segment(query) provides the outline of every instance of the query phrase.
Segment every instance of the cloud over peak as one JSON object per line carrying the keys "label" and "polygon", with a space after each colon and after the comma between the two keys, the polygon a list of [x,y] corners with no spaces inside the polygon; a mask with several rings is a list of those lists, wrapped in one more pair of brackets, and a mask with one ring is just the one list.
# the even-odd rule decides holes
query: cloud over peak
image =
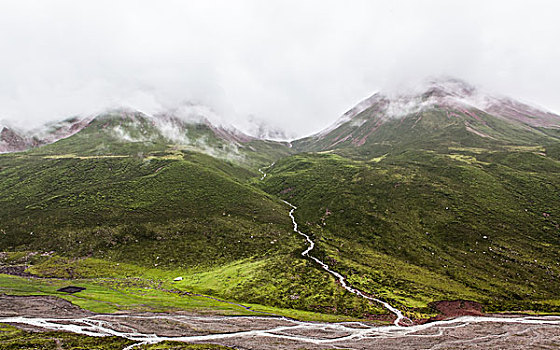
{"label": "cloud over peak", "polygon": [[211,109],[228,123],[249,131],[259,119],[273,130],[281,130],[300,137],[323,128],[360,100],[378,90],[397,90],[402,83],[429,76],[450,75],[559,111],[560,70],[554,68],[560,60],[560,47],[556,44],[560,26],[555,17],[560,7],[555,1],[471,1],[462,3],[445,1],[355,1],[348,3],[329,1],[188,1],[169,1],[162,3],[143,1],[5,1],[0,4],[0,120],[7,119],[24,126],[41,124],[48,120],[60,120],[69,116],[94,114],[109,108],[126,106],[151,114],[180,107],[187,101],[194,101]]}

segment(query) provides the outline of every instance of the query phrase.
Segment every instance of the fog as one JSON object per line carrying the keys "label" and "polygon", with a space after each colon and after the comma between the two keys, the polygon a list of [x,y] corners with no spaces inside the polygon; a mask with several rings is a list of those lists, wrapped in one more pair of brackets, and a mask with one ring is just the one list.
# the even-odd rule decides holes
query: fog
{"label": "fog", "polygon": [[560,68],[559,22],[560,3],[556,1],[187,1],[5,1],[0,1],[0,120],[23,127],[35,127],[42,123],[75,115],[92,115],[108,108],[129,107],[151,114],[192,104],[207,106],[213,122],[233,125],[252,133],[265,124],[285,131],[289,137],[303,136],[323,129],[361,100],[379,90],[397,90],[402,86],[429,76],[453,76],[494,91],[560,112]]}

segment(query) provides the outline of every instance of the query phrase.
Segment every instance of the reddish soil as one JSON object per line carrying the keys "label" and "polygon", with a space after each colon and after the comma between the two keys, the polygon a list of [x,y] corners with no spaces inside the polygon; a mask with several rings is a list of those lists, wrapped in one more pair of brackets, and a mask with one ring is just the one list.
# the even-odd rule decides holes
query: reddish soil
{"label": "reddish soil", "polygon": [[424,324],[429,322],[438,321],[455,317],[464,316],[483,316],[485,315],[482,311],[483,308],[481,304],[473,301],[463,300],[457,300],[453,301],[439,301],[430,303],[428,306],[438,311],[438,315],[427,319],[416,320],[414,324]]}

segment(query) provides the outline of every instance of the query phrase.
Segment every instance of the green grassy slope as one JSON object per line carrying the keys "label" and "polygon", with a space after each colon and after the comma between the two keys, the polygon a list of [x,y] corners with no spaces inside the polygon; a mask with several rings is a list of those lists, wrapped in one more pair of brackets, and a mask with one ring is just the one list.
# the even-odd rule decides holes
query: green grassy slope
{"label": "green grassy slope", "polygon": [[[180,125],[181,134],[169,135],[161,125],[140,114],[113,115],[97,118],[84,130],[59,142],[25,152],[0,156],[0,251],[56,251],[50,258],[37,259],[30,270],[40,276],[105,281],[113,287],[139,283],[156,290],[178,274],[185,278],[172,287],[245,303],[359,317],[388,311],[346,291],[328,274],[302,255],[306,242],[293,232],[287,206],[279,201],[281,197],[300,207],[295,214],[302,228],[313,235],[318,245],[312,253],[349,278],[349,282],[364,291],[382,297],[418,316],[430,314],[429,302],[463,298],[484,303],[489,310],[529,309],[560,312],[559,266],[560,149],[555,130],[523,127],[479,112],[459,111],[452,115],[438,107],[399,119],[380,121],[370,109],[361,113],[364,123],[347,123],[323,137],[294,142],[294,149],[318,152],[296,154],[284,144],[259,140],[236,140],[236,136],[203,124]],[[262,183],[256,169],[277,160]],[[145,272],[155,268],[163,273]]]}
{"label": "green grassy slope", "polygon": [[326,134],[297,140],[293,144],[295,149],[302,152],[311,151],[316,152],[331,150],[337,153],[355,158],[366,159],[382,155],[389,152],[395,153],[413,149],[423,149],[444,152],[450,147],[476,147],[506,150],[509,145],[542,145],[557,144],[560,138],[555,129],[534,128],[517,122],[504,120],[475,109],[463,110],[437,106],[397,118],[387,116],[375,106],[362,112],[352,119]]}
{"label": "green grassy slope", "polygon": [[557,258],[559,253],[560,161],[522,147],[506,152],[477,148],[462,148],[438,154],[430,150],[411,150],[366,161],[354,160],[333,154],[305,154],[292,156],[277,163],[265,180],[264,188],[269,192],[285,198],[301,208],[295,213],[297,218],[318,242],[316,254],[344,275],[359,288],[409,307],[422,307],[435,300],[469,299],[485,303],[492,309],[533,309],[558,311],[560,266]]}
{"label": "green grassy slope", "polygon": [[126,155],[143,156],[151,153],[177,150],[203,153],[222,160],[252,169],[256,167],[267,165],[275,160],[292,152],[286,143],[254,139],[231,130],[216,127],[204,122],[188,122],[172,117],[149,117],[139,112],[129,111],[115,111],[97,116],[86,127],[76,134],[49,145],[33,149],[25,153],[36,155],[48,156],[65,155],[96,156],[102,155],[121,156]]}
{"label": "green grassy slope", "polygon": [[468,299],[484,302],[490,309],[534,309],[559,311],[558,276],[560,268],[557,258],[560,248],[559,207],[560,173],[558,129],[539,127],[513,119],[502,118],[459,104],[426,108],[396,118],[389,115],[384,102],[373,105],[328,132],[294,142],[294,148],[302,152],[319,152],[295,155],[278,162],[266,179],[265,189],[300,206],[296,215],[319,240],[318,254],[346,275],[356,286],[408,307],[423,307],[435,300]]}
{"label": "green grassy slope", "polygon": [[[358,316],[386,312],[377,305],[351,296],[312,263],[301,258],[300,253],[304,248],[304,241],[292,232],[287,206],[255,186],[260,174],[245,164],[239,164],[196,152],[162,147],[157,149],[158,144],[128,143],[113,140],[107,133],[94,134],[89,128],[67,139],[29,152],[0,156],[0,214],[1,250],[53,251],[71,260],[55,259],[33,268],[35,272],[48,277],[77,278],[104,278],[108,272],[102,263],[86,269],[79,268],[83,257],[92,257],[101,261],[131,263],[138,267],[132,275],[143,280],[142,268],[177,269],[174,273],[184,275],[183,290],[208,294],[242,302]],[[109,275],[127,285],[130,275],[118,269],[123,274]],[[107,146],[101,151],[95,147],[98,143]]]}
{"label": "green grassy slope", "polygon": [[[286,235],[288,225],[283,206],[274,199],[244,182],[245,170],[234,166],[227,170],[213,158],[195,153],[183,153],[175,159],[153,158],[148,160],[135,157],[119,158],[70,158],[54,159],[31,156],[0,156],[1,177],[1,228],[5,233],[1,244],[6,248],[50,249],[73,254],[117,255],[134,260],[144,259],[147,264],[162,248],[165,253],[160,263],[170,263],[186,253],[183,263],[194,264],[195,252],[211,256],[219,263],[257,252],[264,253],[266,249],[262,242],[272,237],[280,239]],[[154,253],[145,254],[147,248]],[[174,251],[165,251],[170,246]],[[201,258],[202,263],[210,260]]]}

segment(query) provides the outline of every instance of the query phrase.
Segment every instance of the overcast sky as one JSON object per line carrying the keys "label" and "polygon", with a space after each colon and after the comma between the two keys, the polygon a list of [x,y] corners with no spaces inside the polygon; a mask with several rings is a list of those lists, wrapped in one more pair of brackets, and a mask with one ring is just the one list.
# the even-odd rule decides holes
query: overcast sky
{"label": "overcast sky", "polygon": [[16,121],[21,125],[32,125],[77,114],[90,114],[108,107],[130,106],[150,113],[191,101],[209,105],[228,122],[247,128],[247,117],[252,115],[299,137],[322,129],[362,99],[381,89],[390,88],[428,76],[451,75],[560,113],[560,1],[394,1],[261,1],[99,1],[51,1],[0,0],[0,119]]}

